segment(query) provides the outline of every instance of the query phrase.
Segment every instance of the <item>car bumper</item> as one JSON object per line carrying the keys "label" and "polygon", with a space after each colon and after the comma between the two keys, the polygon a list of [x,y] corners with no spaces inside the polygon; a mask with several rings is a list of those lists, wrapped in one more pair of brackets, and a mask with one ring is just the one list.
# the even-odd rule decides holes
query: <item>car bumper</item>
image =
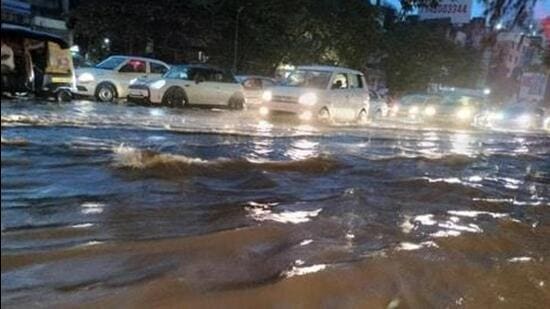
{"label": "car bumper", "polygon": [[129,88],[128,90],[127,99],[129,102],[138,103],[150,103],[150,92],[148,88]]}
{"label": "car bumper", "polygon": [[80,95],[81,96],[94,96],[95,94],[95,90],[96,86],[95,83],[77,83],[76,86],[76,94]]}

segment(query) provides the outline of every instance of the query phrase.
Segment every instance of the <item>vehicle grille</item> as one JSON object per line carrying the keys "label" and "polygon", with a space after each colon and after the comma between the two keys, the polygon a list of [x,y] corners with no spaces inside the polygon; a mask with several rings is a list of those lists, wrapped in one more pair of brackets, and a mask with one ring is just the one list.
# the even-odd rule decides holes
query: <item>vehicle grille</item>
{"label": "vehicle grille", "polygon": [[274,95],[272,101],[276,102],[287,103],[294,103],[292,104],[298,103],[298,99],[296,97],[286,96]]}
{"label": "vehicle grille", "polygon": [[130,85],[129,88],[133,89],[137,89],[148,90],[148,85],[146,84],[132,84],[134,85]]}

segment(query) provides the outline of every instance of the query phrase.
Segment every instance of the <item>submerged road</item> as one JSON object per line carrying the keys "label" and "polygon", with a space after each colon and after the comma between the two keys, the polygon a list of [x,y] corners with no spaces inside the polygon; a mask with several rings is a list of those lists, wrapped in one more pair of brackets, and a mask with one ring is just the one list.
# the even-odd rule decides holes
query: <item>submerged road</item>
{"label": "submerged road", "polygon": [[101,306],[124,307],[172,307],[176,306],[231,307],[278,307],[437,308],[471,307],[544,308],[550,304],[550,135],[542,133],[485,132],[477,130],[448,130],[376,122],[367,126],[344,125],[320,127],[259,120],[254,113],[221,110],[152,108],[78,101],[67,104],[36,102],[2,102],[1,190],[2,306],[15,307]]}

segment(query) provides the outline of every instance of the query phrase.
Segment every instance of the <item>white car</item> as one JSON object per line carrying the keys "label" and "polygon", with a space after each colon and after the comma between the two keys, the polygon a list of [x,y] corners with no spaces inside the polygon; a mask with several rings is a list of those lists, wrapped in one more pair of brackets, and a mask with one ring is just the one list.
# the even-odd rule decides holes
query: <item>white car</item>
{"label": "white car", "polygon": [[178,65],[172,67],[162,78],[152,81],[136,81],[130,85],[128,93],[128,102],[147,103],[154,105],[161,105],[173,107],[183,107],[189,105],[223,106],[235,109],[243,109],[245,102],[243,88],[233,75],[222,70],[204,65]]}
{"label": "white car", "polygon": [[262,95],[265,89],[275,86],[277,83],[275,79],[268,77],[263,76],[247,75],[239,75],[241,76],[236,76],[237,80],[241,83],[244,89],[244,94],[247,108],[257,108],[261,105],[262,101]]}
{"label": "white car", "polygon": [[361,72],[345,68],[328,66],[300,66],[292,72],[281,86],[276,86],[264,92],[262,106],[259,110],[260,115],[267,116],[271,114],[284,113],[296,115],[301,120],[305,121],[316,120],[324,122],[333,121],[349,122],[354,121],[362,123],[368,122],[369,100],[369,94],[365,79]]}
{"label": "white car", "polygon": [[128,87],[133,80],[140,79],[148,80],[161,78],[160,77],[169,70],[169,65],[161,61],[147,58],[123,56],[111,56],[92,68],[84,68],[76,70],[77,84],[77,94],[83,96],[95,97],[98,101],[105,102],[110,102],[118,98],[125,98],[128,93]]}

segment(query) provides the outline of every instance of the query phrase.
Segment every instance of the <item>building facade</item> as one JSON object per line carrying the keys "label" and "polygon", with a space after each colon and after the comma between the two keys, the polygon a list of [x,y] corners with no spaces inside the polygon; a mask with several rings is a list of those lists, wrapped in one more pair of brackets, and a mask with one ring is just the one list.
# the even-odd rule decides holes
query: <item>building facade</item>
{"label": "building facade", "polygon": [[75,5],[76,1],[64,0],[1,0],[1,17],[2,23],[9,23],[29,27],[33,29],[51,33],[62,37],[71,42],[72,40],[72,34],[66,23],[71,5]]}

